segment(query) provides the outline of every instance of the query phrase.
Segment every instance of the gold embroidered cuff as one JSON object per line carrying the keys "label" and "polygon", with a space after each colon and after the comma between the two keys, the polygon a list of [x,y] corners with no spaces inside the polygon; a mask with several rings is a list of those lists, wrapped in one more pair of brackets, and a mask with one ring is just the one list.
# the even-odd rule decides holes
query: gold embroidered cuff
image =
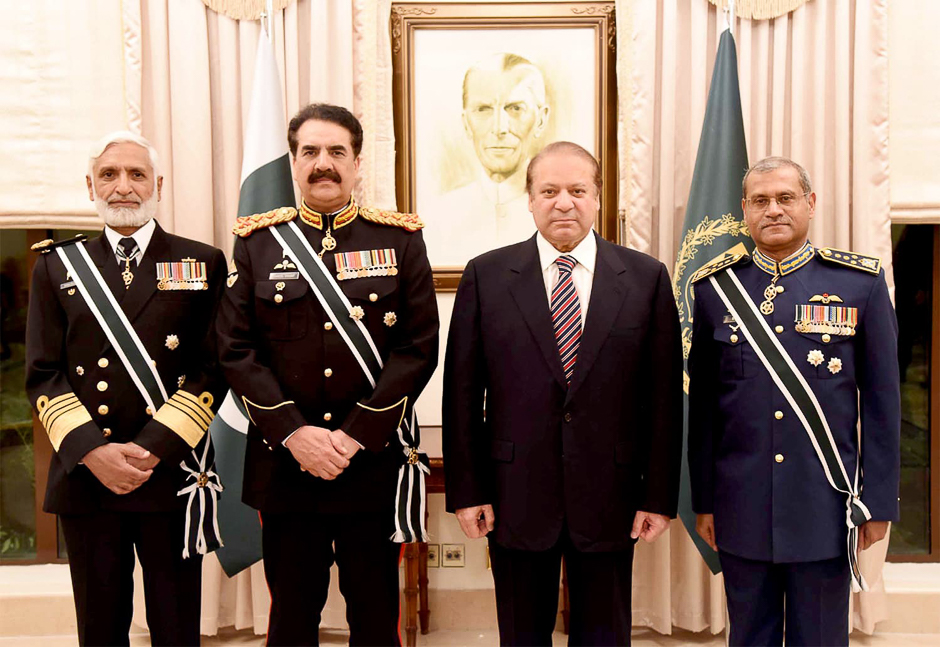
{"label": "gold embroidered cuff", "polygon": [[296,403],[292,400],[282,402],[270,407],[257,404],[242,396],[244,406],[249,419],[253,424],[257,426],[257,423],[251,415],[251,411],[250,407],[265,411],[271,411],[287,405],[292,405]]}
{"label": "gold embroidered cuff", "polygon": [[198,397],[184,390],[178,390],[155,414],[153,418],[169,428],[182,438],[191,447],[195,447],[207,431],[214,415],[211,409],[213,402],[213,396],[207,392],[201,393]]}
{"label": "gold embroidered cuff", "polygon": [[58,452],[60,446],[67,435],[76,428],[92,420],[88,411],[73,392],[70,392],[50,399],[44,395],[39,397],[37,401],[37,407],[40,419],[47,432],[54,449]]}

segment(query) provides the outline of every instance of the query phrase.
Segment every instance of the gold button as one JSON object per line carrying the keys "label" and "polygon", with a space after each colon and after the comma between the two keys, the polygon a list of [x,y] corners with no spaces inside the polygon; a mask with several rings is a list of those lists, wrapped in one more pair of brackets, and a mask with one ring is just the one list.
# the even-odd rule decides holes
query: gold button
{"label": "gold button", "polygon": [[779,285],[775,287],[777,294],[782,293],[786,290],[785,289],[784,286],[780,285]]}
{"label": "gold button", "polygon": [[98,413],[101,415],[107,415],[109,411],[109,407],[106,405],[100,405],[98,408]]}
{"label": "gold button", "polygon": [[106,391],[108,387],[108,383],[104,381],[99,381],[97,384],[97,389],[101,392],[102,392]]}
{"label": "gold button", "polygon": [[784,332],[784,328],[782,325],[778,325],[776,326],[775,327],[775,332],[779,334]]}
{"label": "gold button", "polygon": [[330,421],[332,418],[332,417],[331,413],[328,412],[323,415],[323,419],[326,421]]}
{"label": "gold button", "polygon": [[777,453],[774,458],[777,463],[782,463],[784,460],[784,455]]}
{"label": "gold button", "polygon": [[98,361],[98,366],[102,368],[107,368],[109,365],[109,360],[106,358],[100,358]]}
{"label": "gold button", "polygon": [[730,341],[732,344],[737,343],[739,338],[738,337],[736,334],[732,334],[730,337]]}
{"label": "gold button", "polygon": [[830,334],[827,333],[822,335],[821,339],[823,343],[828,343],[832,340]]}
{"label": "gold button", "polygon": [[148,406],[145,411],[147,415],[152,416],[154,415],[153,412],[152,408]]}
{"label": "gold button", "polygon": [[327,378],[332,376],[333,372],[331,368],[327,368],[324,370],[324,374]]}
{"label": "gold button", "polygon": [[369,299],[372,302],[376,302],[378,298],[378,296],[375,292],[371,293],[370,292]]}
{"label": "gold button", "polygon": [[327,321],[324,325],[324,329],[328,331],[332,330],[333,326],[332,322]]}
{"label": "gold button", "polygon": [[283,295],[279,294],[276,294],[274,298],[274,301],[277,303],[281,303],[283,300]]}
{"label": "gold button", "polygon": [[107,438],[111,436],[111,432],[110,428],[103,428],[102,433],[103,437]]}
{"label": "gold button", "polygon": [[774,416],[777,420],[781,420],[784,416],[783,412],[779,410],[775,411]]}

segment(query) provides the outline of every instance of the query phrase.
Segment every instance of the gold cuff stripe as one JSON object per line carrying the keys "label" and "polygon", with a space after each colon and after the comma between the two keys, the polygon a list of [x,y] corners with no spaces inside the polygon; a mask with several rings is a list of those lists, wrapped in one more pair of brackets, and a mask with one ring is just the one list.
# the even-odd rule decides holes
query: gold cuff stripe
{"label": "gold cuff stripe", "polygon": [[253,420],[248,404],[260,410],[269,411],[274,410],[286,405],[295,404],[294,400],[285,401],[270,407],[262,406],[251,401],[244,396],[242,396],[243,404],[245,405],[245,409],[249,419],[255,426],[258,426],[254,419]]}
{"label": "gold cuff stripe", "polygon": [[381,408],[373,408],[358,402],[356,404],[363,409],[374,412],[383,412],[391,410],[400,406],[402,407],[401,415],[396,428],[400,427],[403,421],[407,407],[408,396],[405,396],[396,403],[387,407]]}
{"label": "gold cuff stripe", "polygon": [[51,401],[45,394],[36,400],[40,420],[45,428],[55,451],[58,451],[65,437],[75,428],[92,421],[91,415],[73,392],[54,397]]}
{"label": "gold cuff stripe", "polygon": [[204,436],[214,416],[210,408],[213,399],[210,393],[203,393],[198,397],[188,392],[179,390],[154,414],[154,419],[165,425],[184,440],[191,447],[195,447]]}

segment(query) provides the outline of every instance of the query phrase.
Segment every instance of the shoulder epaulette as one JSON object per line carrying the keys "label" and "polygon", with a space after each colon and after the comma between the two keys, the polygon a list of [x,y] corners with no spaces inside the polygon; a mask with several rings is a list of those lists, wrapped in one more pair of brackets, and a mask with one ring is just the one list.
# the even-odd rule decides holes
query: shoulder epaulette
{"label": "shoulder epaulette", "polygon": [[697,270],[690,278],[690,282],[694,283],[736,263],[743,259],[748,257],[748,254],[741,252],[731,252],[730,251],[722,254],[709,262]]}
{"label": "shoulder epaulette", "polygon": [[72,238],[60,241],[57,242],[51,239],[46,239],[32,245],[30,249],[44,254],[48,253],[57,247],[73,244],[87,240],[87,235],[83,234],[78,234]]}
{"label": "shoulder epaulette", "polygon": [[246,237],[256,230],[293,220],[297,215],[297,209],[290,207],[283,207],[267,212],[238,218],[232,232],[240,237]]}
{"label": "shoulder epaulette", "polygon": [[826,247],[817,249],[818,254],[821,259],[876,275],[878,275],[881,268],[881,261],[879,257],[868,256],[848,251]]}
{"label": "shoulder epaulette", "polygon": [[418,231],[425,226],[417,214],[409,213],[402,213],[372,208],[360,207],[359,214],[366,220],[380,224],[400,227],[410,232]]}

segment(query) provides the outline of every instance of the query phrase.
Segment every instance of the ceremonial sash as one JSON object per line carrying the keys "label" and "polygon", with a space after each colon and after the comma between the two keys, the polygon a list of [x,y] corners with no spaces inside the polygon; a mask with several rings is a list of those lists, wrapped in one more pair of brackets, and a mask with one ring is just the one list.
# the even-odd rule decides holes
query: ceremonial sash
{"label": "ceremonial sash", "polygon": [[[115,350],[144,400],[154,413],[169,399],[152,360],[142,342],[87,253],[84,243],[59,246],[55,250],[74,281],[77,288]],[[201,457],[194,449],[179,465],[187,474],[186,481],[194,480],[178,492],[178,496],[188,495],[186,514],[183,557],[187,558],[192,554],[205,554],[222,546],[217,521],[218,494],[223,490],[218,474],[206,466],[213,463],[210,437],[207,433]]]}
{"label": "ceremonial sash", "polygon": [[848,528],[847,546],[853,591],[868,591],[868,586],[859,569],[857,557],[858,527],[871,519],[871,513],[861,500],[858,486],[859,460],[857,460],[854,480],[850,482],[825,415],[814,393],[762,316],[731,268],[709,276],[711,283],[757,354],[765,368],[790,405],[805,429],[831,486],[846,496],[846,524]]}
{"label": "ceremonial sash", "polygon": [[[360,320],[351,317],[352,305],[318,255],[295,223],[291,221],[268,228],[285,253],[290,256],[351,352],[371,385],[374,389],[383,366],[380,354],[368,330]],[[425,475],[429,473],[428,459],[420,447],[420,439],[412,403],[406,400],[405,413],[397,431],[406,458],[399,470],[395,515],[396,532],[391,537],[392,541],[403,543],[426,541],[428,537],[425,525],[426,492]]]}

